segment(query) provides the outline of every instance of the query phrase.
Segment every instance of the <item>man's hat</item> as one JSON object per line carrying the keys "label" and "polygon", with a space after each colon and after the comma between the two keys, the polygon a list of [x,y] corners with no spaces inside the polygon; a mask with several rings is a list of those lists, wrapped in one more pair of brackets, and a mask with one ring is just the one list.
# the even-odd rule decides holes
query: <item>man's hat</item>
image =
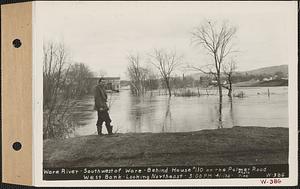
{"label": "man's hat", "polygon": [[103,81],[104,78],[102,77],[98,80],[98,84],[99,83],[102,81]]}

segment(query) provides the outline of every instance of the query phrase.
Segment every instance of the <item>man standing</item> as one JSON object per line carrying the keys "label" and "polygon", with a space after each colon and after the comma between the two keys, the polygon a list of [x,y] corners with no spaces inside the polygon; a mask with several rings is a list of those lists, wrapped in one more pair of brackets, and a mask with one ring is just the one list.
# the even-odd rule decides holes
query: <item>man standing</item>
{"label": "man standing", "polygon": [[111,121],[110,117],[108,113],[109,108],[108,107],[106,103],[107,101],[107,96],[106,92],[104,88],[103,78],[100,78],[98,82],[98,84],[95,88],[95,96],[94,94],[95,100],[95,110],[97,110],[98,116],[97,124],[97,129],[98,135],[102,135],[102,126],[103,122],[105,122],[106,128],[109,135],[113,134],[112,133],[112,128],[114,128],[110,125]]}

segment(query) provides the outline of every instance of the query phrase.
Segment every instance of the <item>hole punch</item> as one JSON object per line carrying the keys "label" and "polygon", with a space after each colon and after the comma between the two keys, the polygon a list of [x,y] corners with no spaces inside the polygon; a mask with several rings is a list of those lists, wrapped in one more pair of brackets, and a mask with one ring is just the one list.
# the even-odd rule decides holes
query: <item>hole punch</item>
{"label": "hole punch", "polygon": [[12,43],[15,48],[19,48],[22,44],[20,40],[21,39],[14,39]]}
{"label": "hole punch", "polygon": [[15,151],[19,151],[22,147],[22,144],[19,142],[15,142],[15,144],[14,142],[12,146]]}

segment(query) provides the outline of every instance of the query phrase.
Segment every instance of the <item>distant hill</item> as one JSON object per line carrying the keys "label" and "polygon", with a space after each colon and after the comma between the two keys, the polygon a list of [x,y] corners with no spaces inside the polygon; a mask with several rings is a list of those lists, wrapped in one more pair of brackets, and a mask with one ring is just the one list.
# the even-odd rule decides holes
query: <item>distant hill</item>
{"label": "distant hill", "polygon": [[288,86],[288,80],[282,79],[274,79],[276,80],[267,81],[263,81],[256,83],[258,84],[254,84],[251,86],[256,87],[256,86],[259,87],[265,87],[280,86]]}
{"label": "distant hill", "polygon": [[277,72],[281,72],[285,75],[287,76],[288,74],[288,65],[281,65],[277,66],[265,67],[253,70],[241,72],[240,73],[244,74],[248,73],[246,74],[253,75],[261,75],[265,74],[268,75],[273,75]]}
{"label": "distant hill", "polygon": [[[257,69],[246,71],[238,72],[236,72],[240,74],[257,75],[275,75],[276,72],[282,72],[284,76],[287,76],[288,74],[288,65],[278,65],[280,66],[275,66],[265,67]],[[200,76],[205,76],[206,74],[201,73],[191,74],[190,76],[198,80]]]}
{"label": "distant hill", "polygon": [[286,79],[278,79],[267,81],[257,81],[252,79],[252,80],[241,82],[233,84],[236,87],[265,87],[282,86],[288,86],[288,80]]}

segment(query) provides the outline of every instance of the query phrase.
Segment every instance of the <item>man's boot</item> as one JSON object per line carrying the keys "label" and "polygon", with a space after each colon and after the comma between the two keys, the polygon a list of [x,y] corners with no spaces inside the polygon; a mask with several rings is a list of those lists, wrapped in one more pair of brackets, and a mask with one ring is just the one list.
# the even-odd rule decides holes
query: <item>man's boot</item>
{"label": "man's boot", "polygon": [[114,126],[110,125],[110,134],[114,134],[113,133],[112,130],[113,132],[113,127]]}
{"label": "man's boot", "polygon": [[113,127],[112,125],[106,125],[107,130],[109,135],[110,135],[114,134],[112,133]]}
{"label": "man's boot", "polygon": [[101,137],[102,133],[102,126],[97,126],[97,131],[99,136],[100,135]]}

